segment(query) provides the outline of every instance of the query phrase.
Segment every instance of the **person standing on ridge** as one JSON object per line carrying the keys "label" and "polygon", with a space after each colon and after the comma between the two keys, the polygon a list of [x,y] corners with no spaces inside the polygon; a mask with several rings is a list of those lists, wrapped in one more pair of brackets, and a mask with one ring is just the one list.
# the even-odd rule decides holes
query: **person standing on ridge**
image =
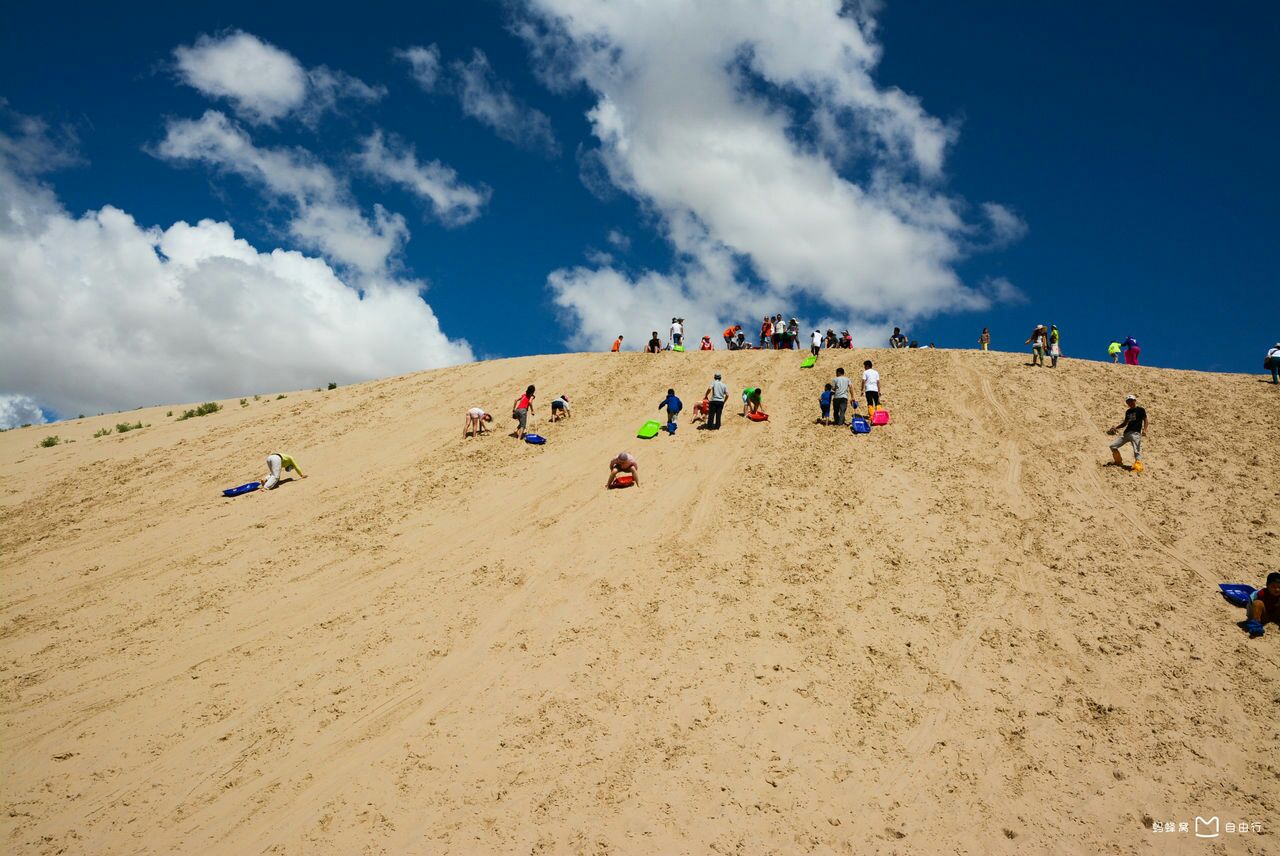
{"label": "person standing on ridge", "polygon": [[1122,348],[1124,352],[1124,364],[1138,366],[1141,349],[1136,339],[1129,335],[1122,344]]}
{"label": "person standing on ridge", "polygon": [[1121,432],[1121,437],[1110,445],[1114,466],[1124,466],[1120,450],[1125,444],[1132,444],[1134,455],[1133,471],[1142,472],[1141,449],[1142,439],[1147,432],[1148,420],[1145,408],[1138,406],[1136,396],[1130,393],[1125,399],[1127,408],[1122,422],[1108,430],[1109,436]]}
{"label": "person standing on ridge", "polygon": [[836,375],[832,383],[833,425],[844,425],[845,416],[851,394],[851,379],[846,376],[842,366],[836,369]]}
{"label": "person standing on ridge", "polygon": [[523,439],[527,430],[528,416],[534,413],[533,404],[535,396],[535,385],[529,385],[524,393],[513,404],[512,418],[517,421],[517,428],[509,436],[519,439]]}
{"label": "person standing on ridge", "polygon": [[1264,362],[1264,368],[1271,370],[1273,384],[1280,384],[1280,342],[1277,342],[1268,352]]}
{"label": "person standing on ridge", "polygon": [[704,394],[704,398],[708,400],[709,407],[706,426],[707,430],[719,430],[722,423],[722,415],[728,392],[727,385],[723,383],[721,373],[716,373],[712,384]]}
{"label": "person standing on ridge", "polygon": [[1122,349],[1122,344],[1118,341],[1112,341],[1108,347],[1108,353],[1113,364],[1118,364],[1120,360]]}
{"label": "person standing on ridge", "polygon": [[299,478],[305,479],[306,477],[295,460],[288,453],[273,452],[265,459],[268,467],[268,474],[262,478],[262,489],[267,490],[273,490],[279,485],[282,473],[291,471],[296,472]]}
{"label": "person standing on ridge", "polygon": [[983,352],[988,351],[991,338],[988,328],[984,327],[978,341]]}
{"label": "person standing on ridge", "polygon": [[672,347],[683,346],[683,328],[682,319],[677,318],[673,318],[670,330],[671,342]]}
{"label": "person standing on ridge", "polygon": [[1060,354],[1060,335],[1056,325],[1051,324],[1048,336],[1048,354],[1050,358],[1050,367],[1056,368]]}
{"label": "person standing on ridge", "polygon": [[741,325],[732,325],[723,332],[723,337],[727,348],[734,349],[732,348],[734,337],[741,329]]}
{"label": "person standing on ridge", "polygon": [[760,337],[760,349],[770,349],[772,342],[773,327],[772,320],[769,316],[765,316],[762,322]]}
{"label": "person standing on ridge", "polygon": [[1032,361],[1029,365],[1036,365],[1044,367],[1044,356],[1047,349],[1047,327],[1044,325],[1037,325],[1030,336],[1024,344],[1032,344]]}
{"label": "person standing on ridge", "polygon": [[624,337],[621,333],[614,342],[611,350],[614,354],[620,352],[622,345]]}
{"label": "person standing on ridge", "polygon": [[873,367],[872,361],[865,359],[862,380],[862,394],[867,404],[870,413],[873,417],[880,404],[880,374]]}

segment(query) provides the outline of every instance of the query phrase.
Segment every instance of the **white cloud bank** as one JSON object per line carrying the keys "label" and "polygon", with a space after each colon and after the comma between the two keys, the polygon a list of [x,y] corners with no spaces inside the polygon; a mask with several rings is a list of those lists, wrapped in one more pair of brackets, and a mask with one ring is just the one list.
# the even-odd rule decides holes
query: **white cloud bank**
{"label": "white cloud bank", "polygon": [[304,121],[313,121],[324,113],[335,109],[340,99],[374,102],[385,95],[385,88],[371,86],[348,74],[321,66],[308,70],[293,55],[249,33],[235,31],[216,37],[202,34],[193,46],[180,46],[174,50],[175,67],[182,80],[208,97],[228,100],[239,117],[254,123],[271,123],[296,112]]}
{"label": "white cloud bank", "polygon": [[[448,338],[419,292],[424,284],[386,274],[386,246],[365,246],[370,237],[359,230],[386,228],[389,216],[382,212],[372,227],[342,203],[337,181],[323,168],[296,154],[253,149],[222,120],[206,118],[209,137],[182,137],[217,163],[224,154],[250,177],[306,204],[294,231],[355,265],[358,279],[348,283],[324,260],[281,249],[263,253],[235,235],[230,224],[209,220],[146,229],[112,205],[73,217],[24,164],[32,161],[7,154],[41,147],[42,139],[0,135],[0,421],[28,422],[36,404],[69,415],[309,386],[328,381],[344,383],[471,360],[468,343]],[[356,228],[355,249],[335,241],[339,228]]]}
{"label": "white cloud bank", "polygon": [[[680,261],[671,273],[628,273],[608,267],[561,269],[548,276],[554,300],[565,312],[577,344],[598,348],[624,329],[626,319],[682,315],[718,324],[755,318],[802,297],[862,325],[990,305],[990,291],[966,286],[953,271],[978,228],[965,222],[966,204],[937,189],[955,128],[927,114],[916,98],[872,80],[881,50],[872,38],[873,23],[837,0],[724,3],[672,0],[657,7],[647,0],[529,0],[529,16],[521,28],[543,76],[554,89],[584,84],[597,98],[588,115],[608,179],[658,214]],[[996,205],[984,211],[998,240],[1012,240],[1020,230],[1009,209]],[[852,158],[870,176],[859,184],[840,171]],[[811,115],[794,116],[779,94],[802,98]]]}

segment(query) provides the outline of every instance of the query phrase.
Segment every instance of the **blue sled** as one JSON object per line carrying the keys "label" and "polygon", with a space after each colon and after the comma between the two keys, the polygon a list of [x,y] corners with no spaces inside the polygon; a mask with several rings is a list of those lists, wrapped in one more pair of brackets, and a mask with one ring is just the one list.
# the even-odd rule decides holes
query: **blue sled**
{"label": "blue sled", "polygon": [[262,483],[254,481],[231,489],[224,490],[222,494],[226,497],[234,497],[257,490],[261,487]]}

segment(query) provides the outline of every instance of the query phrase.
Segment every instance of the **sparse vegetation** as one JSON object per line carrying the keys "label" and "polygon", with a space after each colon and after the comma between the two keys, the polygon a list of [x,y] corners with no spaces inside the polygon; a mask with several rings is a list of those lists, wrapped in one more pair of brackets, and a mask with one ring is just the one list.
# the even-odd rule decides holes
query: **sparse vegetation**
{"label": "sparse vegetation", "polygon": [[246,398],[242,398],[239,400],[240,406],[244,407],[248,406],[248,399]]}
{"label": "sparse vegetation", "polygon": [[52,435],[44,438],[40,443],[40,447],[47,448],[55,446],[61,443],[60,437],[56,435]]}
{"label": "sparse vegetation", "polygon": [[252,397],[254,401],[258,401],[260,399],[260,395],[256,394]]}
{"label": "sparse vegetation", "polygon": [[83,419],[85,418],[85,414],[79,414],[78,419],[82,420]]}
{"label": "sparse vegetation", "polygon": [[27,428],[31,427],[32,423],[24,423],[20,425],[20,428]]}
{"label": "sparse vegetation", "polygon": [[275,400],[279,400],[287,398],[287,396],[283,394],[278,394]]}
{"label": "sparse vegetation", "polygon": [[132,430],[137,430],[143,428],[143,423],[141,421],[132,424],[128,423],[119,423],[115,426],[118,433],[126,433]]}
{"label": "sparse vegetation", "polygon": [[217,412],[223,408],[215,402],[206,402],[193,409],[186,410],[181,415],[176,418],[179,421],[206,415]]}
{"label": "sparse vegetation", "polygon": [[101,428],[92,435],[95,438],[106,436],[113,433],[113,429],[109,427]]}
{"label": "sparse vegetation", "polygon": [[332,390],[336,389],[338,385],[334,382],[330,381],[328,384],[327,390]]}
{"label": "sparse vegetation", "polygon": [[172,410],[166,412],[166,417],[170,417],[174,414]]}

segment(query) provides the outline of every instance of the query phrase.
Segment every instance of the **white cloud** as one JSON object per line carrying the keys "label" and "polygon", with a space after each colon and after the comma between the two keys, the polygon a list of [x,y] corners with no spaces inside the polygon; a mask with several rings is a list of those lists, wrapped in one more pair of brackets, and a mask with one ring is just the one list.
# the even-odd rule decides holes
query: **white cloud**
{"label": "white cloud", "polygon": [[35,400],[25,395],[0,394],[0,428],[12,428],[27,424],[38,424],[46,421],[45,415]]}
{"label": "white cloud", "polygon": [[308,70],[291,54],[249,33],[234,31],[221,36],[201,35],[193,46],[180,46],[173,51],[177,70],[183,81],[207,96],[229,100],[238,116],[255,123],[272,123],[296,111],[308,122],[334,107],[341,98],[367,101],[379,100],[385,93],[385,89],[369,85],[345,73],[321,66]]}
{"label": "white cloud", "polygon": [[[868,9],[846,16],[839,0],[798,5],[781,0],[732,5],[672,0],[657,14],[652,3],[635,0],[531,0],[532,19],[520,28],[548,82],[562,88],[570,79],[586,86],[597,100],[589,115],[605,177],[658,215],[681,262],[671,274],[624,274],[610,268],[555,271],[548,280],[555,298],[577,325],[577,341],[597,347],[617,334],[618,304],[641,316],[670,317],[672,301],[689,301],[719,321],[755,314],[763,291],[770,308],[803,298],[863,324],[989,305],[989,292],[964,285],[953,266],[969,250],[963,202],[939,190],[947,147],[956,137],[956,128],[927,114],[918,99],[872,80],[880,55]],[[868,178],[858,183],[841,171],[852,160]],[[789,105],[799,98],[810,108],[794,116]]]}
{"label": "white cloud", "polygon": [[434,90],[439,82],[441,73],[440,54],[438,47],[433,44],[429,46],[413,46],[406,49],[394,51],[394,56],[410,64],[410,73],[417,83],[425,90],[429,92]]}
{"label": "white cloud", "polygon": [[551,156],[557,156],[560,150],[549,117],[517,99],[512,93],[508,84],[498,79],[486,55],[476,48],[468,62],[458,60],[451,63],[447,75],[442,69],[439,48],[434,44],[426,47],[416,46],[395,52],[396,57],[408,63],[411,75],[424,90],[430,92],[447,92],[457,97],[465,114],[488,126],[502,138],[516,145]]}
{"label": "white cloud", "polygon": [[390,258],[399,251],[409,234],[403,218],[376,205],[372,222],[358,211],[344,182],[305,150],[294,148],[259,148],[245,132],[220,112],[210,110],[197,120],[175,120],[168,123],[164,139],[154,148],[157,155],[168,160],[200,163],[240,176],[272,195],[290,201],[296,212],[290,224],[290,232],[306,246],[317,249],[338,262],[368,274],[385,272]]}
{"label": "white cloud", "polygon": [[620,251],[625,252],[630,249],[630,238],[624,233],[617,229],[613,229],[608,232],[607,239],[610,244]]}
{"label": "white cloud", "polygon": [[375,177],[403,186],[428,203],[436,217],[446,225],[453,226],[465,224],[477,218],[492,194],[488,188],[474,188],[460,181],[455,171],[436,160],[423,164],[418,162],[413,146],[386,140],[380,129],[365,139],[357,160],[361,167]]}
{"label": "white cloud", "polygon": [[[109,205],[74,218],[50,191],[10,158],[0,158],[0,393],[0,419],[24,418],[32,401],[68,415],[312,386],[329,380],[344,383],[471,360],[468,343],[448,338],[420,294],[422,283],[373,272],[359,278],[359,292],[323,260],[281,249],[263,253],[236,236],[229,224],[210,220],[144,229],[126,213]],[[305,189],[329,186],[322,174],[287,160],[280,182]],[[316,220],[330,215],[321,205],[307,209]]]}
{"label": "white cloud", "polygon": [[997,203],[988,202],[981,207],[990,225],[993,247],[1004,247],[1019,240],[1027,233],[1027,225],[1015,212],[1008,207]]}

